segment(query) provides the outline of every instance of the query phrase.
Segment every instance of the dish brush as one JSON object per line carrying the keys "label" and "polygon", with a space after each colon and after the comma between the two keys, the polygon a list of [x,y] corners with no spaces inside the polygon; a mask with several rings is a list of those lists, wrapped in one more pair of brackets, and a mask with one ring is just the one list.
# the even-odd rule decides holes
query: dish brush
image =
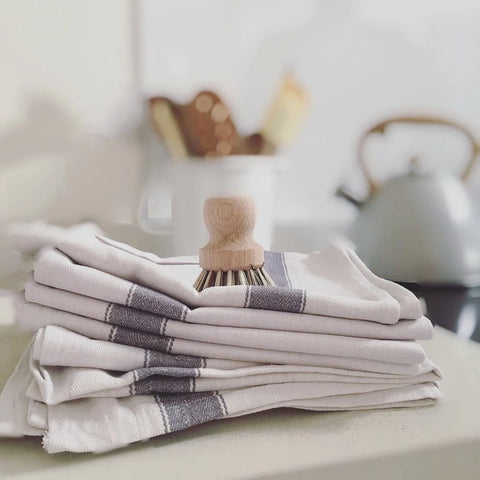
{"label": "dish brush", "polygon": [[212,198],[207,199],[204,205],[204,219],[210,235],[210,240],[199,252],[199,263],[203,270],[194,284],[194,288],[198,291],[215,286],[248,285],[256,285],[273,286],[274,282],[264,268],[264,251],[261,245],[254,241],[252,234],[255,224],[255,210],[253,200],[249,197],[240,197]]}

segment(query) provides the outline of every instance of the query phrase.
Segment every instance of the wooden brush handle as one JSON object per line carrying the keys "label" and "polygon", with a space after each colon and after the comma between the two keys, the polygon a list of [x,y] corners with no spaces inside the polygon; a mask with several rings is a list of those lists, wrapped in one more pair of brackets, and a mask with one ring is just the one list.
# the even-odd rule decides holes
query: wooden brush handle
{"label": "wooden brush handle", "polygon": [[254,202],[250,197],[212,198],[207,199],[204,205],[204,219],[210,234],[210,242],[199,251],[200,266],[205,270],[222,271],[248,270],[253,267],[258,268],[264,264],[264,250],[252,237],[253,229],[255,225],[255,213]]}

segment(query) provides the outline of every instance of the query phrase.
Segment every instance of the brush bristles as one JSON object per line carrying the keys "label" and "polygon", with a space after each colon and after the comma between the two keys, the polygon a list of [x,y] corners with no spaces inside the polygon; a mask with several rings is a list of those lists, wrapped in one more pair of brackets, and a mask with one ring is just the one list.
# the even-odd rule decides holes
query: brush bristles
{"label": "brush bristles", "polygon": [[215,286],[251,285],[266,286],[275,286],[273,281],[263,266],[259,268],[253,268],[248,270],[228,271],[213,271],[203,270],[194,284],[194,288],[199,292],[207,288]]}

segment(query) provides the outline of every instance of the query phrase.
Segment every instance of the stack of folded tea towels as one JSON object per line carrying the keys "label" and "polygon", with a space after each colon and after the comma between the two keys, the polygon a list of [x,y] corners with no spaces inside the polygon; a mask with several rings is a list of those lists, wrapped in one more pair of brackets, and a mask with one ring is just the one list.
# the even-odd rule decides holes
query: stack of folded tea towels
{"label": "stack of folded tea towels", "polygon": [[66,240],[43,252],[35,263],[33,276],[25,286],[25,302],[18,312],[18,324],[36,333],[0,397],[0,436],[42,435],[46,451],[103,451],[216,419],[238,416],[271,408],[286,407],[321,411],[354,410],[431,405],[439,396],[438,381],[442,375],[416,341],[432,337],[432,326],[414,295],[400,286],[376,276],[347,248],[337,244],[310,255],[266,252],[266,267],[276,287],[246,286],[214,287],[198,293],[191,286],[201,270],[196,257],[161,258],[99,236]]}

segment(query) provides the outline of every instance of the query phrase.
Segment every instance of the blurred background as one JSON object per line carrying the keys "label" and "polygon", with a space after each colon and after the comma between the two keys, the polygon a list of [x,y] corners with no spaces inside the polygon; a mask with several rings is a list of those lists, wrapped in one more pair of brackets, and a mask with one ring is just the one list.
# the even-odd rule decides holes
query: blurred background
{"label": "blurred background", "polygon": [[[241,0],[164,0],[70,1],[0,0],[0,105],[0,239],[11,221],[41,220],[65,226],[91,219],[107,231],[136,223],[139,201],[146,190],[154,191],[149,206],[157,217],[170,216],[171,179],[167,167],[172,162],[150,119],[148,98],[165,95],[177,103],[186,104],[202,89],[214,90],[228,106],[238,130],[245,133],[257,131],[287,71],[307,97],[306,116],[293,141],[277,152],[287,161],[278,178],[274,215],[278,233],[284,228],[299,227],[275,244],[281,248],[313,249],[316,245],[315,229],[327,224],[340,231],[357,216],[354,208],[334,194],[340,182],[359,192],[366,186],[355,159],[360,136],[374,123],[394,115],[426,114],[456,120],[480,137],[480,4],[473,0],[334,0]],[[380,180],[407,171],[409,157],[416,155],[426,168],[448,170],[455,174],[461,171],[471,148],[459,134],[426,128],[418,130],[407,125],[393,129],[388,138],[367,144],[372,169]],[[468,182],[473,197],[480,200],[480,172],[477,168]],[[308,243],[295,245],[301,228],[308,229]]]}

